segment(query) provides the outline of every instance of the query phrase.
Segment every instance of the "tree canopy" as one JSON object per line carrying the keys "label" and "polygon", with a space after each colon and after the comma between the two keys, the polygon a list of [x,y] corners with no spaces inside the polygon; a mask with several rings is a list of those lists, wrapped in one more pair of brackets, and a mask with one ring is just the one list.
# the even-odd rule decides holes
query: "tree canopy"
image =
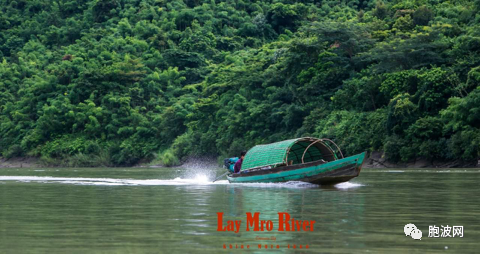
{"label": "tree canopy", "polygon": [[159,158],[166,164],[191,156],[217,155],[229,157],[257,144],[305,136],[325,137],[336,141],[347,155],[365,151],[382,150],[390,161],[408,161],[418,157],[449,160],[472,160],[480,157],[480,5],[478,0],[451,1],[435,0],[335,0],[266,0],[208,1],[192,0],[18,0],[12,1],[0,0],[0,155],[8,158],[20,156],[37,156],[47,163],[79,166],[128,165]]}

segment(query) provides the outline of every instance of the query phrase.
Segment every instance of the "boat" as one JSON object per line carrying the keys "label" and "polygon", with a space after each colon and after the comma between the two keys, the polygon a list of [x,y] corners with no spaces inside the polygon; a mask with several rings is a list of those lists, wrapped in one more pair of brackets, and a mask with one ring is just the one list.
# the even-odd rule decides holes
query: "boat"
{"label": "boat", "polygon": [[332,140],[309,137],[301,137],[303,138],[292,139],[274,143],[254,146],[246,154],[243,160],[240,173],[231,173],[226,176],[230,183],[269,183],[293,181],[301,181],[316,184],[334,184],[348,181],[353,178],[359,176],[366,154],[365,152],[348,157],[344,157],[340,149]]}

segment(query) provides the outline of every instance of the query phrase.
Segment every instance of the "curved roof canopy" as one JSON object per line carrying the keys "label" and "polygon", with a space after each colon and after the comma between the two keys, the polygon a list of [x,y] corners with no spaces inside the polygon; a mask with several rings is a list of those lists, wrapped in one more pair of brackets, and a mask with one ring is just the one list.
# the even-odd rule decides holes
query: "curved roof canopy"
{"label": "curved roof canopy", "polygon": [[328,141],[334,144],[331,140],[306,137],[302,138],[292,139],[269,144],[255,146],[248,151],[242,163],[242,170],[243,170],[268,166],[287,165],[292,165],[305,163],[320,160],[322,159],[326,161],[333,161],[337,159],[336,155],[332,148],[325,142]]}

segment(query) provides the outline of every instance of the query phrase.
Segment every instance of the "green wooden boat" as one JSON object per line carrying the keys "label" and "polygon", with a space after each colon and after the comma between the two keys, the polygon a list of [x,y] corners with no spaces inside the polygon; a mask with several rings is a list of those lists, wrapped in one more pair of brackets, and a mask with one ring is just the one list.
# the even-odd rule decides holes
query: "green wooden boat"
{"label": "green wooden boat", "polygon": [[342,152],[335,143],[328,139],[322,139],[307,137],[292,139],[265,145],[258,145],[250,149],[245,156],[242,165],[240,173],[227,175],[227,178],[230,183],[244,183],[261,182],[265,183],[295,181],[300,181],[318,184],[333,184],[347,181],[359,175],[366,154],[365,152],[352,156],[344,158]]}

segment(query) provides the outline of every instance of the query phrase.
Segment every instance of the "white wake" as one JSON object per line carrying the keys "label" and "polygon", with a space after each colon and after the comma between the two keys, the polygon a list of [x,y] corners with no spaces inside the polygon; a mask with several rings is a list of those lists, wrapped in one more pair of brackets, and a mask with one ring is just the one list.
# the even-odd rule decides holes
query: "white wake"
{"label": "white wake", "polygon": [[[0,176],[0,181],[32,182],[43,183],[55,183],[81,185],[105,185],[118,186],[127,185],[139,186],[143,185],[148,186],[177,185],[191,185],[195,186],[202,185],[225,185],[230,184],[227,180],[219,180],[214,182],[205,175],[201,174],[190,178],[182,178],[178,177],[173,179],[165,179],[167,180],[159,179],[129,179],[107,178],[94,178],[72,177],[33,176]],[[291,182],[279,183],[239,183],[231,184],[233,186],[265,187],[282,188],[314,188],[319,187],[319,185],[297,181],[289,181]],[[337,184],[333,187],[340,189],[356,188],[364,185],[354,183],[346,182],[344,183]]]}

